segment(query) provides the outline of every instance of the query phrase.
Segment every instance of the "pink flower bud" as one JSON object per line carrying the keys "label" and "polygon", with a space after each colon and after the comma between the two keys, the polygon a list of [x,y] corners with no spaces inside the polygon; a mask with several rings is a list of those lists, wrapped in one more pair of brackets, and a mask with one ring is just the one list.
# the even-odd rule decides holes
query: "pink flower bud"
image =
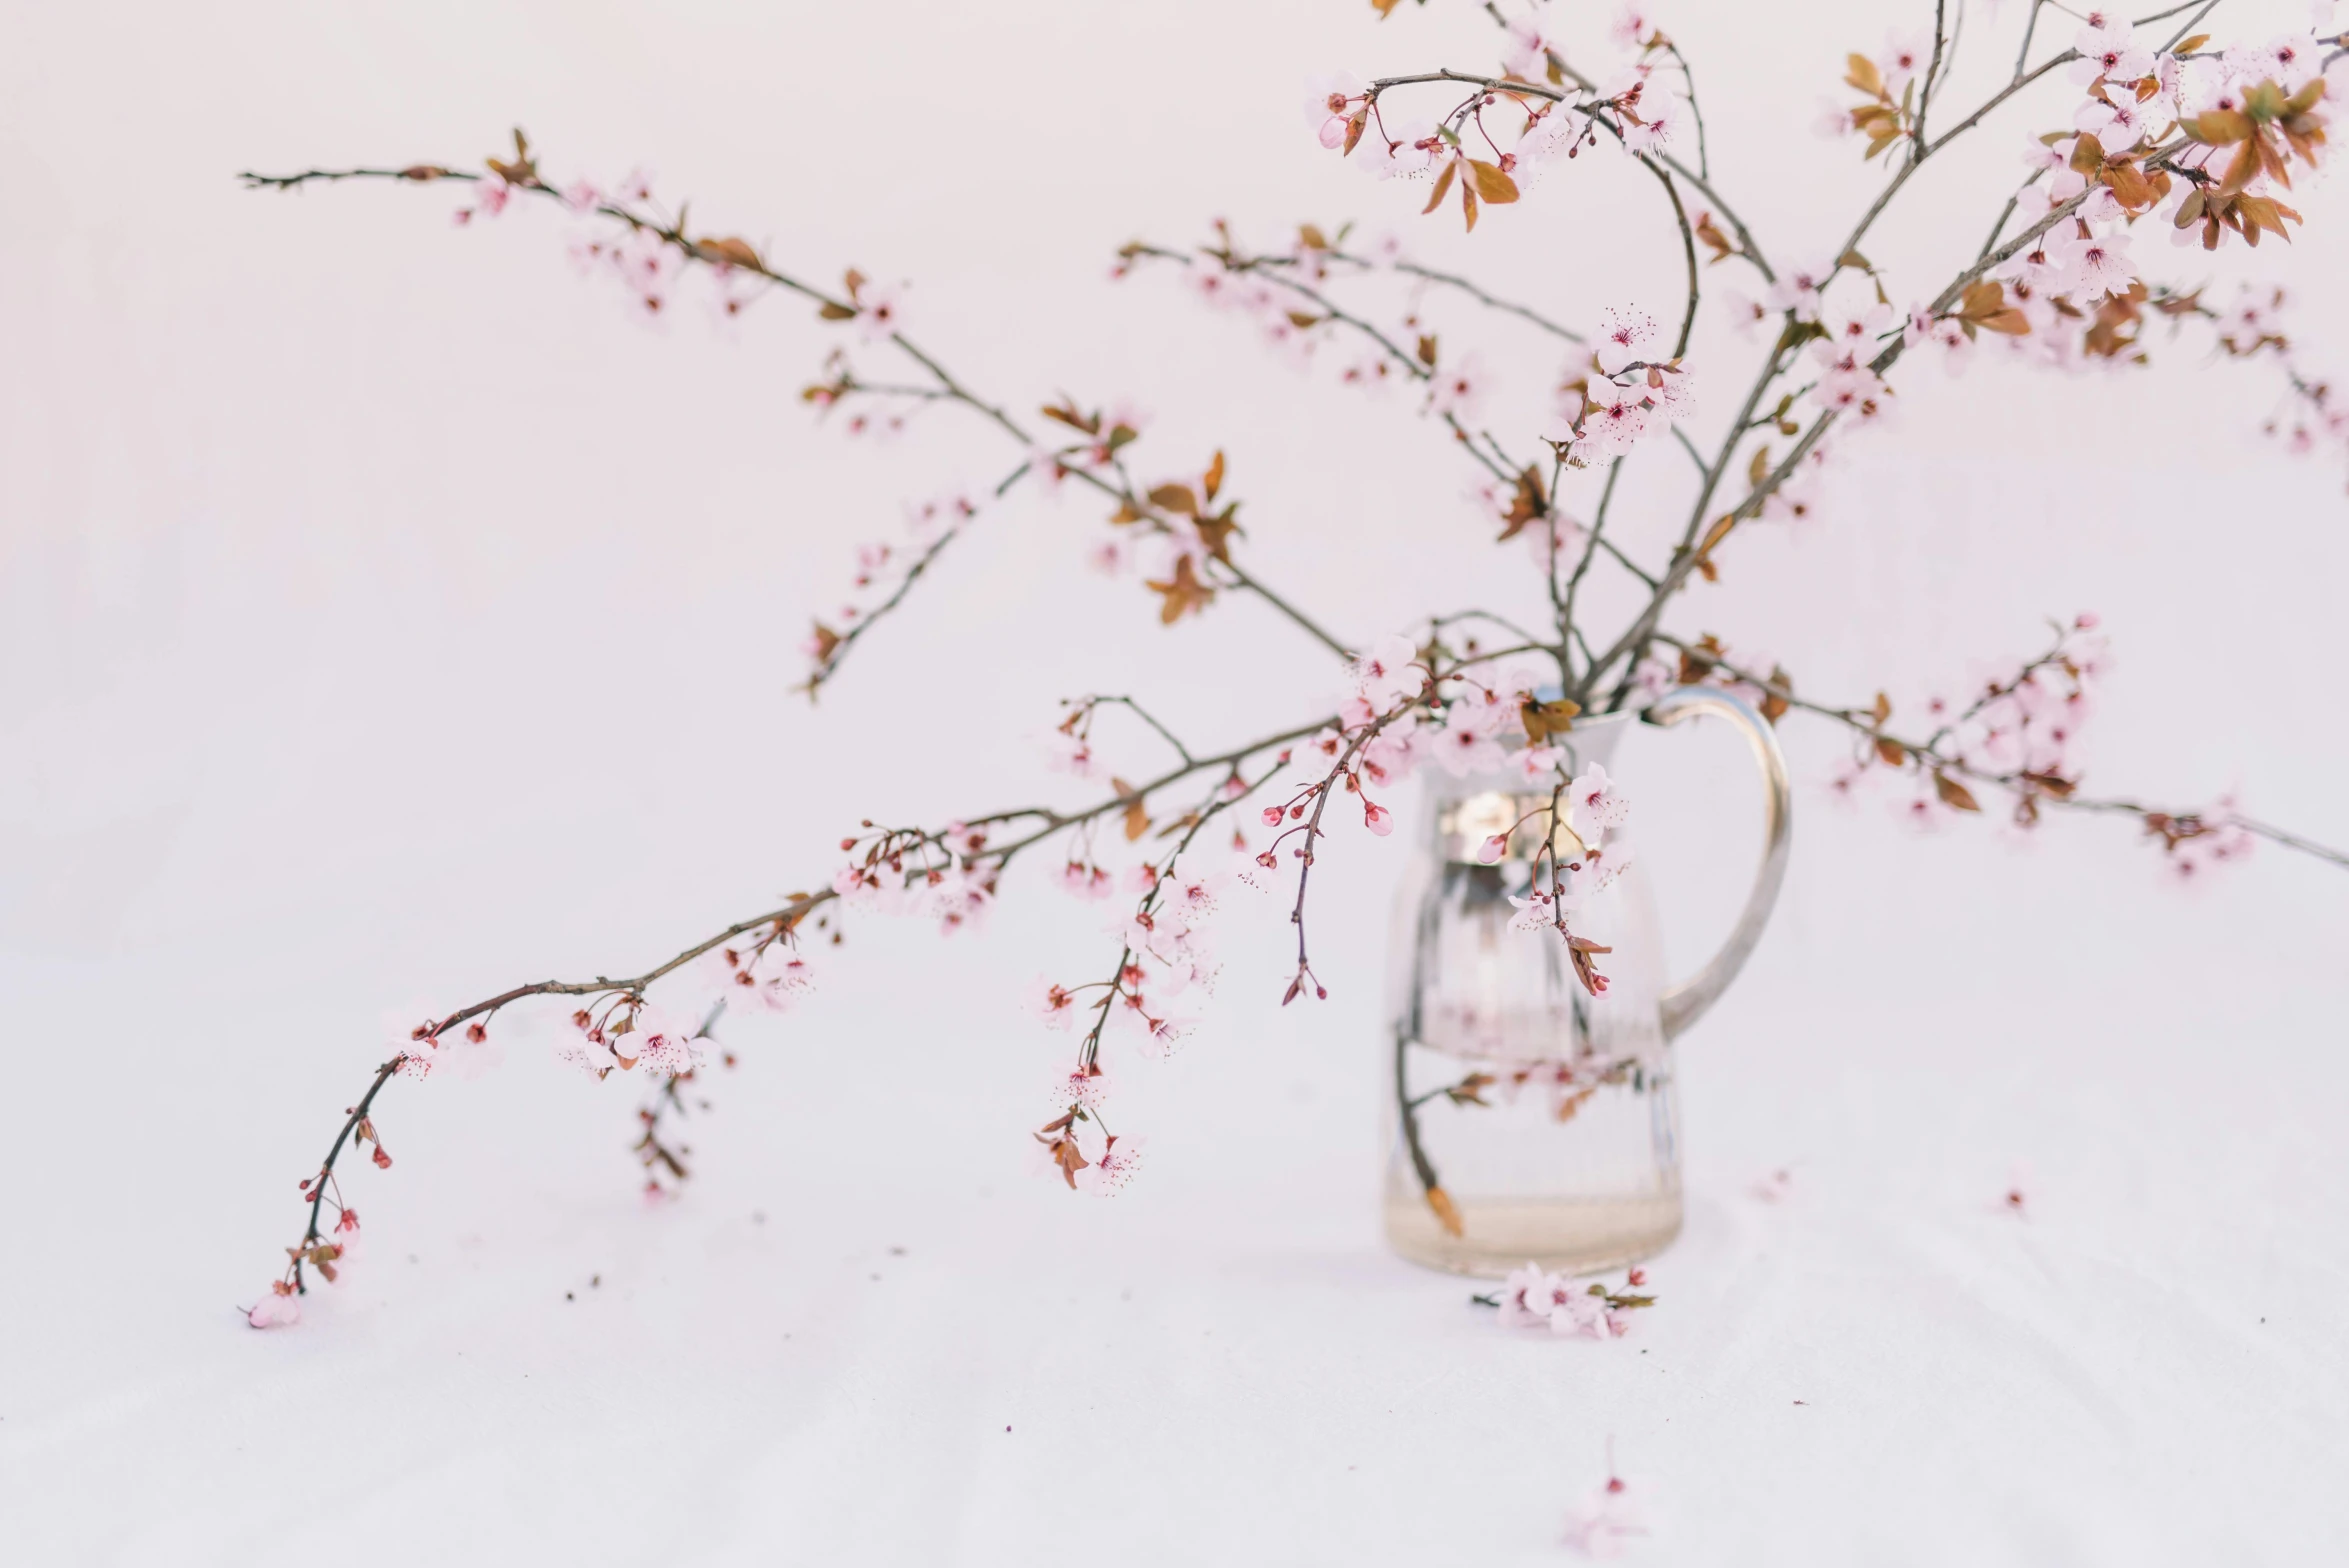
{"label": "pink flower bud", "polygon": [[1285,814],[1284,808],[1277,806],[1270,806],[1263,809],[1261,816],[1262,823],[1267,827],[1275,827],[1279,826]]}
{"label": "pink flower bud", "polygon": [[1488,865],[1496,864],[1505,856],[1507,848],[1507,840],[1505,835],[1494,835],[1487,838],[1480,846],[1478,852],[1478,862]]}
{"label": "pink flower bud", "polygon": [[1370,801],[1365,798],[1365,825],[1373,833],[1380,836],[1385,836],[1391,833],[1393,826],[1392,813],[1386,808]]}

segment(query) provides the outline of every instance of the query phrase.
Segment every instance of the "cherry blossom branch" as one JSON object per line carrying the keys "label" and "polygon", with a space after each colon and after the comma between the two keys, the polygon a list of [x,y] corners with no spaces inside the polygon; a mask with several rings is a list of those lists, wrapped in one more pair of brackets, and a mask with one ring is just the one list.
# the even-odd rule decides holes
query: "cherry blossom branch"
{"label": "cherry blossom branch", "polygon": [[2078,781],[2054,770],[1984,767],[1947,748],[1956,728],[1978,716],[1988,704],[2009,696],[2038,671],[2064,662],[2062,635],[2055,648],[2025,663],[2017,674],[1989,684],[1968,708],[1921,739],[1905,737],[1886,727],[1891,707],[1880,697],[1874,707],[1825,704],[1800,696],[1782,673],[1768,675],[1737,664],[1712,647],[1660,634],[1655,639],[1699,663],[1701,676],[1716,673],[1759,692],[1774,703],[1836,723],[1867,741],[1863,758],[1933,780],[1939,802],[1963,813],[1980,810],[1969,793],[1947,787],[1952,778],[2000,788],[2016,796],[2022,820],[2029,822],[2045,804],[2088,813],[2123,814],[2139,819],[2169,850],[2223,828],[2234,828],[2334,865],[2349,868],[2349,853],[2229,810],[2220,813],[2160,807],[2126,797],[2092,797],[2078,793]]}
{"label": "cherry blossom branch", "polygon": [[[1375,324],[1343,307],[1324,293],[1284,272],[1288,258],[1253,258],[1242,255],[1228,244],[1221,248],[1203,248],[1201,253],[1228,272],[1255,275],[1314,306],[1323,321],[1347,328],[1369,341],[1392,363],[1414,381],[1427,385],[1439,374],[1431,358],[1404,349]],[[1439,410],[1438,417],[1458,445],[1492,477],[1504,483],[1515,482],[1516,471],[1477,446],[1475,437],[1453,413]],[[1139,241],[1123,246],[1119,253],[1122,260],[1151,259],[1171,261],[1189,268],[1198,264],[1191,254]]]}
{"label": "cherry blossom branch", "polygon": [[[409,1045],[379,1066],[363,1096],[347,1114],[316,1173],[301,1185],[311,1204],[301,1244],[288,1250],[291,1261],[284,1295],[306,1292],[305,1265],[331,1264],[336,1254],[319,1224],[338,1165],[354,1139],[377,1142],[376,1164],[391,1164],[374,1135],[370,1113],[381,1090],[405,1067],[413,1077],[426,1075],[444,1040],[455,1040],[460,1027],[481,1019],[477,1042],[500,1010],[526,999],[545,996],[620,998],[624,1004],[639,1004],[651,986],[692,962],[754,932],[766,943],[789,942],[807,918],[842,897],[836,888],[789,896],[779,907],[736,922],[637,974],[618,977],[600,974],[589,980],[548,980],[518,985],[415,1027]],[[964,829],[1033,821],[1037,826],[1001,844],[989,844],[968,858],[1000,872],[1019,853],[1062,832],[1127,809],[1159,791],[1205,771],[1234,768],[1255,757],[1328,729],[1335,718],[1323,718],[1202,759],[1184,754],[1184,762],[1138,787],[1122,790],[1086,808],[1067,814],[1048,807],[1026,807],[963,820]],[[901,852],[944,845],[948,828],[899,835],[892,841]]]}
{"label": "cherry blossom branch", "polygon": [[[428,164],[401,168],[311,169],[278,176],[246,171],[239,176],[249,189],[295,190],[310,184],[362,180],[389,180],[420,184],[445,180],[494,187],[499,204],[516,191],[566,203],[575,210],[617,221],[633,234],[650,236],[688,265],[698,264],[726,276],[739,272],[812,300],[826,320],[874,319],[879,308],[858,298],[863,280],[852,272],[843,293],[834,293],[776,268],[746,241],[732,237],[692,237],[685,231],[683,210],[675,217],[640,211],[597,192],[567,195],[540,177],[526,139],[517,130],[515,161],[491,160],[488,174]],[[884,339],[932,376],[939,399],[966,406],[1027,450],[1036,448],[1031,434],[1001,405],[972,392],[937,359],[892,325]],[[1300,609],[1230,559],[1225,551],[1215,555],[1230,585],[1252,593],[1334,653],[1344,658],[1350,650]],[[1148,498],[1083,466],[1062,471],[1139,514],[1168,525]],[[819,674],[825,678],[836,668],[843,636],[826,648],[819,633]],[[925,568],[938,552],[932,548],[919,564]]]}

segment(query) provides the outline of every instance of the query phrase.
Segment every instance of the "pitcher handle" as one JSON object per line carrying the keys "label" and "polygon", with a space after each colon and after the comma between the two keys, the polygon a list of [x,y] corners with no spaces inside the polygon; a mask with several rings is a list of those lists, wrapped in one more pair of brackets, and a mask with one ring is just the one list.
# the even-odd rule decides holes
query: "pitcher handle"
{"label": "pitcher handle", "polygon": [[1702,714],[1727,718],[1745,735],[1760,769],[1765,791],[1765,840],[1756,878],[1740,917],[1721,949],[1691,978],[1667,989],[1661,1000],[1661,1026],[1666,1039],[1677,1038],[1712,1006],[1743,967],[1766,926],[1784,877],[1791,836],[1791,801],[1785,763],[1771,727],[1747,704],[1719,688],[1684,686],[1664,694],[1645,713],[1646,722],[1667,727]]}

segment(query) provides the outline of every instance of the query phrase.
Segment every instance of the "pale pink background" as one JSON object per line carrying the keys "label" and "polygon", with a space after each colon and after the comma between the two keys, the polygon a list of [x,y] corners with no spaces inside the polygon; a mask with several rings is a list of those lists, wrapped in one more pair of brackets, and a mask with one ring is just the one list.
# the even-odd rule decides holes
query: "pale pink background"
{"label": "pale pink background", "polygon": [[[1204,740],[1290,723],[1335,689],[1322,654],[1246,601],[1166,632],[1140,590],[1084,571],[1095,508],[1022,502],[980,528],[814,708],[790,694],[807,615],[836,601],[857,540],[894,533],[900,500],[1001,474],[1000,443],[951,417],[886,446],[815,424],[795,394],[835,335],[782,302],[727,335],[690,310],[659,331],[565,265],[566,218],[537,209],[457,232],[450,190],[239,191],[239,168],[480,157],[523,122],[554,172],[660,171],[662,189],[806,273],[910,278],[910,329],[977,384],[1024,409],[1061,390],[1151,409],[1143,471],[1177,474],[1224,445],[1260,570],[1351,637],[1479,599],[1527,604],[1521,561],[1461,499],[1466,473],[1400,399],[1370,404],[1282,364],[1159,278],[1105,281],[1118,242],[1357,217],[1575,317],[1624,299],[1670,310],[1680,277],[1648,188],[1610,159],[1566,172],[1468,241],[1315,148],[1298,115],[1306,73],[1487,63],[1492,34],[1450,0],[1379,26],[1361,3],[918,4],[19,8],[0,70],[0,983],[15,1063],[0,1245],[0,1542],[28,1561],[1006,1562],[1071,1551],[1125,1563],[1548,1560],[1561,1513],[1618,1463],[1658,1489],[1664,1561],[2312,1561],[2349,1552],[2337,1473],[2343,1438],[2349,878],[2278,852],[2185,895],[2117,822],[2061,822],[2023,848],[1987,823],[1914,837],[1880,803],[1840,815],[1817,792],[1838,743],[1789,727],[1804,792],[1787,896],[1752,969],[1686,1052],[1691,1230],[1654,1272],[1665,1303],[1628,1346],[1512,1342],[1377,1241],[1376,1061],[1386,896],[1406,846],[1341,834],[1317,907],[1328,1004],[1279,1012],[1283,912],[1242,905],[1209,1029],[1123,1091],[1153,1165],[1115,1206],[1068,1199],[1031,1175],[1023,1141],[1062,1043],[1020,1016],[1025,983],[1104,962],[1093,918],[1026,878],[979,940],[867,923],[798,1016],[740,1028],[688,1203],[648,1213],[632,1197],[633,1086],[577,1081],[526,1039],[481,1083],[396,1087],[381,1109],[397,1169],[353,1180],[372,1252],[294,1335],[250,1335],[237,1319],[298,1227],[294,1188],[381,1051],[383,1011],[457,1004],[526,977],[630,969],[827,872],[844,827],[1056,797],[1032,739],[1079,690],[1133,691]],[[1675,620],[1775,654],[1814,692],[1905,697],[2038,643],[2042,615],[2101,610],[2117,663],[2086,751],[2091,786],[2197,802],[2237,784],[2254,812],[2342,842],[2342,473],[2259,440],[2272,382],[2186,344],[2144,375],[1904,374],[1900,427],[1851,444],[1813,537],[1746,539]],[[1775,253],[1839,238],[1876,176],[1808,130],[1844,50],[1879,44],[1887,6],[1680,4],[1661,18],[1697,59],[1719,172]],[[1731,741],[1675,734],[1646,752],[1640,823],[1684,963],[1724,931],[1751,857],[1752,809]],[[1868,250],[1917,294],[1936,287],[2045,112],[1996,120]],[[2303,191],[2307,236],[2249,264],[2312,295],[2345,261],[2337,180]],[[1651,551],[1677,520],[1678,460],[1659,452],[1624,502]],[[1701,333],[1717,419],[1752,348]],[[2349,313],[2308,299],[2304,334],[2349,370]],[[1525,426],[1548,364],[1496,351]],[[2017,1159],[2034,1171],[2031,1221],[1991,1212]],[[1748,1185],[1784,1165],[1796,1196],[1770,1209]]]}

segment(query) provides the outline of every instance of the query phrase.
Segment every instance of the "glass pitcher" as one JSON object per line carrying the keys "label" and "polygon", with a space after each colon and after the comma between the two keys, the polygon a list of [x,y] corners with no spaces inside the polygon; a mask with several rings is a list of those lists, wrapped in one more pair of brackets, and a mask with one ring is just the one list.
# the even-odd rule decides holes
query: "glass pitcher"
{"label": "glass pitcher", "polygon": [[[1399,898],[1391,965],[1393,1031],[1383,1070],[1391,1136],[1384,1199],[1388,1242],[1406,1259],[1453,1272],[1496,1277],[1529,1262],[1569,1274],[1609,1270],[1658,1253],[1683,1224],[1671,1043],[1727,988],[1760,937],[1781,884],[1791,835],[1785,766],[1770,727],[1744,703],[1717,688],[1679,687],[1644,710],[1577,719],[1561,743],[1573,770],[1612,765],[1620,739],[1637,722],[1668,726],[1702,714],[1728,719],[1748,739],[1766,787],[1766,829],[1759,874],[1724,948],[1686,982],[1667,984],[1649,881],[1636,857],[1610,886],[1586,898],[1571,919],[1575,932],[1613,950],[1597,961],[1610,982],[1602,997],[1585,993],[1555,932],[1510,930],[1549,827],[1550,790],[1530,791],[1520,777],[1429,778],[1428,836]],[[1497,865],[1479,861],[1487,840],[1518,825]]]}

